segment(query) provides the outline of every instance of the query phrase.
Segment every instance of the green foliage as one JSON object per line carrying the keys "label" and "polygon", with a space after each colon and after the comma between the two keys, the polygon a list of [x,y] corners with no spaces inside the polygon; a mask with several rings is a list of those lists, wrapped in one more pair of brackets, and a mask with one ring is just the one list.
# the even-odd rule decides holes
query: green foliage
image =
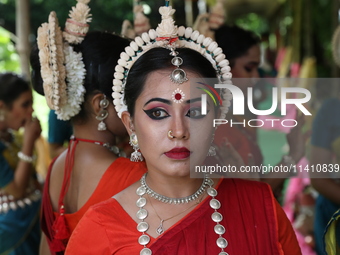
{"label": "green foliage", "polygon": [[259,35],[269,31],[269,29],[268,20],[267,20],[260,16],[255,13],[250,13],[240,18],[239,18],[235,21],[236,25],[237,25],[247,30],[253,31],[255,33]]}
{"label": "green foliage", "polygon": [[10,33],[1,27],[0,28],[0,72],[7,71],[18,72],[20,71],[19,58],[19,57],[15,51],[15,48],[13,44],[10,39]]}
{"label": "green foliage", "polygon": [[[116,0],[112,1],[102,0],[94,0],[89,3],[93,17],[90,29],[93,30],[104,30],[112,32],[120,33],[122,21],[126,19],[133,20],[132,6],[133,0]],[[38,28],[42,23],[47,22],[49,13],[52,11],[56,12],[61,25],[59,26],[64,27],[65,22],[72,7],[76,4],[77,0],[60,0],[56,1],[30,0],[31,31],[35,36]],[[0,25],[13,33],[15,32],[15,0],[0,0]]]}

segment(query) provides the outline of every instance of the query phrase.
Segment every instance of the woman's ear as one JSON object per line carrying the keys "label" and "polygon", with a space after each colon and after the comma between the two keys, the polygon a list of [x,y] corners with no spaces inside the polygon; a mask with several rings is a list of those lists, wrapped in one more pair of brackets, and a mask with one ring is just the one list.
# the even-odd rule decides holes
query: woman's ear
{"label": "woman's ear", "polygon": [[104,99],[104,94],[100,93],[95,95],[94,95],[91,100],[91,105],[95,115],[97,116],[102,108],[100,106],[100,101]]}
{"label": "woman's ear", "polygon": [[122,114],[121,119],[129,135],[134,132],[134,128],[132,119],[131,118],[130,113],[126,111],[125,110]]}

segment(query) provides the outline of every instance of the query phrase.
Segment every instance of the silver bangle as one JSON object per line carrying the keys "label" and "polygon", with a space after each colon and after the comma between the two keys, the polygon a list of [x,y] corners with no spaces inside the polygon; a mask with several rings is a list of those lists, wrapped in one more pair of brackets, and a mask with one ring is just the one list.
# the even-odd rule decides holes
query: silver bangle
{"label": "silver bangle", "polygon": [[34,159],[34,157],[26,155],[20,151],[19,151],[17,155],[19,159],[23,161],[28,163],[32,163]]}

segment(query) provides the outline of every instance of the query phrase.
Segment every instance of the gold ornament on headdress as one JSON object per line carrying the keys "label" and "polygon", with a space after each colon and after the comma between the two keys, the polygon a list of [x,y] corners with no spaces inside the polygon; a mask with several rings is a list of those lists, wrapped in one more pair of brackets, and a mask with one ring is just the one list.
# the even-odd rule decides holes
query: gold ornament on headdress
{"label": "gold ornament on headdress", "polygon": [[81,53],[76,53],[69,44],[79,44],[84,38],[89,28],[88,24],[91,20],[89,12],[90,8],[86,5],[90,0],[78,0],[76,7],[73,7],[69,14],[69,18],[66,22],[65,32],[61,31],[55,11],[50,13],[48,23],[43,23],[38,29],[38,35],[37,39],[39,51],[39,56],[41,67],[41,74],[43,81],[43,86],[46,100],[48,105],[51,109],[55,110],[58,118],[63,120],[67,120],[79,113],[81,104],[84,100],[85,89],[83,85],[86,72]]}

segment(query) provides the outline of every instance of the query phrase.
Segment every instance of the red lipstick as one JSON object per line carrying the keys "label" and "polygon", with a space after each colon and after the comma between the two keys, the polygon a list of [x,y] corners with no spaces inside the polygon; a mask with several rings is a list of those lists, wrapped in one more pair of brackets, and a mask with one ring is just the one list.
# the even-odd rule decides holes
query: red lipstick
{"label": "red lipstick", "polygon": [[189,157],[190,156],[190,152],[187,148],[183,147],[179,148],[173,148],[173,149],[169,151],[164,153],[168,158],[182,160],[180,159],[185,159]]}

